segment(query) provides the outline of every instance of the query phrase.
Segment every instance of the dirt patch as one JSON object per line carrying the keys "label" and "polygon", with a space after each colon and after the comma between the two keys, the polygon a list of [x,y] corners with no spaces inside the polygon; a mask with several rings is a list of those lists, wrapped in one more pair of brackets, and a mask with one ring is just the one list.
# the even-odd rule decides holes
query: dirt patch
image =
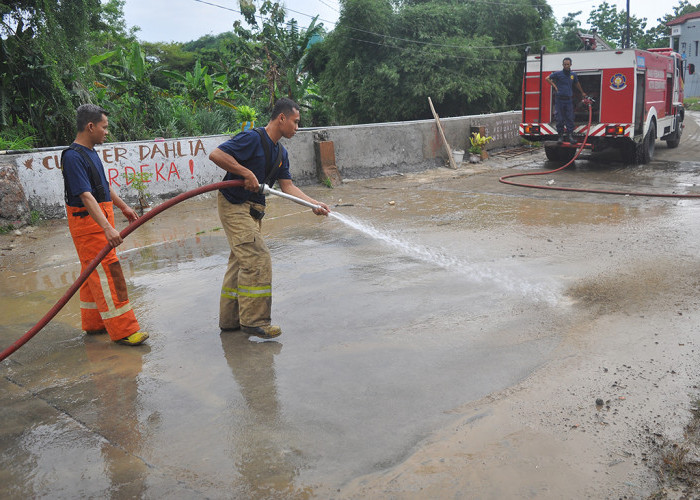
{"label": "dirt patch", "polygon": [[581,306],[592,309],[595,314],[609,314],[632,309],[664,307],[659,298],[673,295],[694,293],[700,290],[700,265],[686,262],[650,261],[651,262],[638,263],[626,270],[617,270],[612,273],[602,273],[593,277],[583,279],[570,287],[565,294]]}

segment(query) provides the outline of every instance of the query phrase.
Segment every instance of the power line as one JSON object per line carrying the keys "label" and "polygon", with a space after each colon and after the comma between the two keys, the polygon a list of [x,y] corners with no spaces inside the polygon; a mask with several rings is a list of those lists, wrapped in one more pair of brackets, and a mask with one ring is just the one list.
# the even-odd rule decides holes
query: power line
{"label": "power line", "polygon": [[[456,49],[464,47],[460,45],[443,44],[432,42],[421,41],[382,34],[349,26],[348,29],[359,32],[384,38],[422,45],[427,45],[441,48]],[[515,44],[504,45],[494,46],[496,45],[477,47],[472,48],[482,50],[496,48],[508,48],[531,45],[539,43],[549,39],[541,39]],[[227,7],[203,0],[194,0],[194,1],[223,9],[241,14],[238,10]],[[311,18],[317,17],[291,9],[285,8],[288,11]],[[326,20],[318,18],[323,22],[331,22]]]}
{"label": "power line", "polygon": [[[450,54],[443,54],[442,55],[452,58],[459,59],[481,61],[486,62],[509,63],[524,63],[524,60],[495,59],[489,59],[478,57],[462,56]],[[347,37],[348,39],[359,42],[364,43],[407,51],[412,50],[411,48],[388,44],[383,42],[375,42],[351,37]],[[461,46],[460,49],[480,49],[479,47]]]}
{"label": "power line", "polygon": [[323,0],[317,0],[321,3],[325,5],[333,10],[337,12],[339,12],[339,11],[336,7],[329,4]]}

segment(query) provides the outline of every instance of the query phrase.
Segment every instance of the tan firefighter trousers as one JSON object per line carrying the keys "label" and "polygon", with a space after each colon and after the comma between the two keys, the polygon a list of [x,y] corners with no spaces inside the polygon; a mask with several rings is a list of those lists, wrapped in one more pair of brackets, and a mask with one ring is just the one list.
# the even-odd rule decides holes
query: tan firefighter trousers
{"label": "tan firefighter trousers", "polygon": [[224,276],[220,300],[220,312],[219,325],[221,329],[236,329],[239,325],[253,327],[270,325],[272,296],[271,289],[272,269],[270,252],[262,238],[261,229],[262,221],[254,219],[250,214],[251,206],[257,210],[264,211],[265,206],[249,202],[241,204],[231,204],[219,191],[218,196],[218,213],[228,240],[231,250],[226,271]]}

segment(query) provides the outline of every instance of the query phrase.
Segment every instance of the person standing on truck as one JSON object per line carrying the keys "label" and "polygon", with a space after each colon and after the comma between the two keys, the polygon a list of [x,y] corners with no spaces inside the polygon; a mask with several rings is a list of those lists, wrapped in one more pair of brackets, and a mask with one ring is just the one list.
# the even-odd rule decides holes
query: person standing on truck
{"label": "person standing on truck", "polygon": [[573,142],[572,135],[574,131],[573,87],[575,86],[584,98],[588,96],[583,90],[576,74],[571,70],[572,62],[571,58],[567,57],[563,59],[563,70],[554,72],[545,79],[554,88],[555,96],[555,110],[557,131],[559,135],[558,142],[561,143],[565,141],[571,143]]}

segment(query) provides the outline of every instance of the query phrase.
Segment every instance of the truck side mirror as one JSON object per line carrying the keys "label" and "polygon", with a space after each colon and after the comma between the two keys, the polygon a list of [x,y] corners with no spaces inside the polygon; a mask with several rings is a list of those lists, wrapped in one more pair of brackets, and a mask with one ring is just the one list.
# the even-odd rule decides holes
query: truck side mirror
{"label": "truck side mirror", "polygon": [[689,63],[691,64],[688,64],[688,71],[690,75],[693,75],[695,71],[695,65],[693,63]]}

